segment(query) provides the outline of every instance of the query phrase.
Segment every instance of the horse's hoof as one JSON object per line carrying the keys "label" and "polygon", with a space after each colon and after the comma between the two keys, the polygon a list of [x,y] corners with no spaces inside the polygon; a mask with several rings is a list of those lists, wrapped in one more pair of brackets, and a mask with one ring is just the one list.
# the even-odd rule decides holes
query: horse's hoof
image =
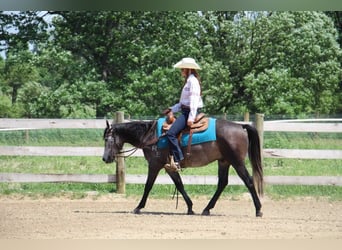
{"label": "horse's hoof", "polygon": [[134,214],[141,214],[141,212],[139,208],[135,208],[133,211]]}
{"label": "horse's hoof", "polygon": [[260,217],[260,219],[263,215],[264,214],[260,211],[256,212],[256,217]]}
{"label": "horse's hoof", "polygon": [[194,211],[190,210],[187,212],[187,215],[194,215],[195,214]]}
{"label": "horse's hoof", "polygon": [[208,210],[203,210],[202,215],[205,216],[209,216],[210,215],[210,211]]}

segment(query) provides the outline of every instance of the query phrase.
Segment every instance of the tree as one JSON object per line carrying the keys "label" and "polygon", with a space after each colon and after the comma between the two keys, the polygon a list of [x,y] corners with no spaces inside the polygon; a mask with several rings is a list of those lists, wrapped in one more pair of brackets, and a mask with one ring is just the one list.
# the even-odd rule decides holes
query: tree
{"label": "tree", "polygon": [[192,12],[90,11],[52,11],[48,12],[24,12],[0,13],[0,39],[4,48],[8,51],[1,70],[0,79],[1,94],[10,98],[26,116],[39,117],[78,117],[107,116],[117,110],[123,110],[133,116],[159,116],[162,109],[178,101],[183,81],[178,70],[173,69],[172,65],[183,57],[188,56],[194,57],[204,69],[200,72],[203,96],[205,105],[204,111],[210,114],[254,112],[275,113],[293,115],[308,113],[331,113],[341,110],[342,94],[337,94],[341,89],[341,49],[336,42],[338,35],[332,19],[322,12],[206,12]]}
{"label": "tree", "polygon": [[48,91],[48,89],[37,82],[32,81],[30,82],[26,82],[18,91],[18,102],[17,102],[21,109],[21,116],[23,116],[29,118],[39,118],[39,114],[37,111],[37,106],[40,100],[40,96],[44,94]]}
{"label": "tree", "polygon": [[[309,102],[311,93],[302,87],[304,79],[298,79],[291,76],[290,72],[284,69],[274,69],[267,69],[263,72],[257,75],[251,74],[247,75],[244,80],[247,87],[246,91],[252,98],[249,106],[251,110],[257,110],[258,112],[270,114],[285,114],[293,116],[297,114],[305,113],[306,112],[311,113],[312,111],[309,107],[308,102]],[[285,93],[283,94],[276,94],[278,93]]]}
{"label": "tree", "polygon": [[[54,24],[56,28],[54,32],[55,43],[73,54],[83,58],[94,68],[98,76],[97,80],[102,80],[107,83],[109,89],[115,96],[114,101],[118,108],[126,110],[132,114],[155,114],[161,105],[171,105],[165,100],[168,100],[169,92],[158,91],[159,86],[168,86],[171,93],[178,92],[178,87],[173,84],[178,76],[171,76],[168,69],[172,69],[172,65],[182,57],[191,55],[195,57],[201,55],[196,35],[199,15],[195,12],[122,12],[102,11],[100,12],[54,12],[61,17],[55,19]],[[166,82],[162,80],[167,76],[159,73],[165,72],[171,78]],[[149,94],[145,92],[146,88],[157,91]],[[143,112],[142,107],[147,107]]]}
{"label": "tree", "polygon": [[28,11],[24,12],[12,11],[0,11],[0,51],[10,52],[14,53],[29,49],[29,43],[34,49],[39,41],[44,41],[48,39],[48,33],[45,31],[49,28],[49,24],[45,21],[44,17],[47,12]]}
{"label": "tree", "polygon": [[12,104],[16,103],[18,91],[25,83],[38,80],[39,76],[32,62],[32,54],[26,50],[25,50],[15,54],[9,54],[2,72],[5,85],[11,88],[11,96]]}
{"label": "tree", "polygon": [[339,42],[341,49],[342,47],[342,11],[326,11],[325,14],[329,16],[333,21],[336,29],[338,33],[338,44]]}
{"label": "tree", "polygon": [[135,40],[136,35],[136,31],[132,28],[135,21],[134,14],[130,12],[94,11],[89,12],[79,11],[60,11],[53,14],[58,14],[53,23],[55,27],[53,34],[55,43],[66,51],[70,51],[75,56],[84,58],[90,67],[95,69],[98,75],[98,80],[102,80],[106,82],[121,82],[125,77],[127,70],[133,68],[136,64],[133,56],[139,49],[139,41]]}
{"label": "tree", "polygon": [[[333,106],[337,101],[333,94],[337,90],[340,70],[339,59],[341,55],[341,51],[336,42],[336,31],[330,19],[320,12],[276,12],[272,13],[258,13],[251,16],[244,13],[239,13],[234,20],[223,20],[217,27],[217,39],[213,41],[214,54],[223,64],[228,66],[230,73],[230,79],[233,85],[233,98],[222,100],[222,105],[247,107],[250,112],[266,112],[267,110],[260,98],[275,95],[274,101],[281,97],[290,105],[294,106],[299,105],[294,109],[281,107],[278,112],[302,112],[326,113],[335,110]],[[302,101],[294,98],[290,103],[287,97],[288,92],[284,90],[292,90],[291,85],[284,88],[274,82],[277,80],[283,82],[279,75],[294,83],[293,90],[299,89],[297,84],[301,83],[301,88],[306,90],[302,97],[308,98],[304,106]],[[273,83],[273,88],[257,88],[256,83],[265,86]],[[268,103],[268,105],[277,105],[277,103]],[[275,109],[269,108],[269,111],[275,112]],[[271,93],[266,92],[272,89]],[[259,82],[262,80],[267,82]]]}

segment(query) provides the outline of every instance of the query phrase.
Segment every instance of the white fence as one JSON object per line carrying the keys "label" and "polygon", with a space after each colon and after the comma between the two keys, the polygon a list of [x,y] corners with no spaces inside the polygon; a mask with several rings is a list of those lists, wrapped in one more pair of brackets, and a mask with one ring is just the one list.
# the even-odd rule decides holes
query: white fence
{"label": "white fence", "polygon": [[[0,131],[17,130],[47,129],[56,128],[105,128],[105,120],[101,119],[0,119]],[[5,146],[0,146],[0,155],[6,155],[13,156],[17,155],[26,156],[97,156],[101,157],[103,152],[103,147],[61,147]],[[112,183],[116,182],[116,175],[98,175],[74,174],[70,175],[60,174],[30,174],[8,173],[0,173],[0,182],[73,182],[106,183]],[[308,120],[265,121],[263,125],[264,131],[280,131],[303,132],[327,132],[342,133],[342,119],[327,119],[313,120]],[[270,158],[322,159],[342,159],[342,150],[309,150],[287,149],[263,149],[263,156]],[[335,185],[342,186],[342,176],[265,176],[265,182],[274,185],[291,185],[295,184],[306,185]],[[185,184],[217,184],[217,176],[187,176],[182,176]],[[145,183],[146,175],[126,175],[126,183]],[[156,183],[163,184],[171,184],[171,180],[166,176],[158,176]],[[235,176],[229,176],[229,183],[233,185],[242,185],[241,180]],[[138,149],[133,156],[139,157],[143,156],[142,151]]]}

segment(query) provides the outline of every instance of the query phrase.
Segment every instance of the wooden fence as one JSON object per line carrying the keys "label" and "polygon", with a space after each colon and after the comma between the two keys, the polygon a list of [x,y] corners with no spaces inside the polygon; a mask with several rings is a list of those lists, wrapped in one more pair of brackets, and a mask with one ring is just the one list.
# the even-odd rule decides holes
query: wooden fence
{"label": "wooden fence", "polygon": [[[118,177],[123,178],[125,183],[145,183],[146,175],[130,175],[118,176],[118,165],[115,175],[88,174],[36,174],[0,173],[0,182],[75,182],[98,183],[118,183]],[[17,130],[47,129],[56,128],[105,128],[105,120],[101,119],[0,119],[0,131]],[[319,132],[327,132],[342,133],[342,119],[309,119],[307,120],[265,121],[261,120],[261,125],[257,126],[260,132],[260,126],[263,131]],[[17,155],[26,156],[99,156],[100,161],[103,153],[103,147],[52,147],[0,146],[0,155],[6,155],[13,156]],[[270,158],[286,158],[309,159],[342,159],[342,150],[309,150],[287,149],[263,149],[263,156]],[[265,182],[269,184],[276,185],[333,185],[342,186],[342,176],[265,176]],[[217,184],[217,176],[194,176],[184,175],[182,177],[185,184],[194,184],[198,185],[205,184],[213,185]],[[156,181],[157,184],[171,184],[172,182],[169,176],[159,175]],[[241,180],[235,176],[229,176],[229,183],[233,185],[242,185]],[[143,156],[142,151],[138,150],[132,155],[138,157]],[[121,186],[119,192],[124,193],[125,189]],[[121,175],[125,173],[121,171]]]}

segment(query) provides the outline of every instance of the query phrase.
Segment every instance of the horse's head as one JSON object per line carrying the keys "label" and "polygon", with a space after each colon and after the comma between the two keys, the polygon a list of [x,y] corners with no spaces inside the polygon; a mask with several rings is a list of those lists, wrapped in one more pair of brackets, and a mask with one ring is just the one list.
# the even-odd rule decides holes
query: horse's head
{"label": "horse's head", "polygon": [[105,145],[103,157],[103,161],[107,163],[112,163],[115,159],[115,157],[119,154],[121,149],[122,149],[123,144],[120,139],[120,137],[117,133],[116,129],[112,124],[111,126],[107,120],[106,123],[106,128],[105,128],[103,137],[105,142]]}

